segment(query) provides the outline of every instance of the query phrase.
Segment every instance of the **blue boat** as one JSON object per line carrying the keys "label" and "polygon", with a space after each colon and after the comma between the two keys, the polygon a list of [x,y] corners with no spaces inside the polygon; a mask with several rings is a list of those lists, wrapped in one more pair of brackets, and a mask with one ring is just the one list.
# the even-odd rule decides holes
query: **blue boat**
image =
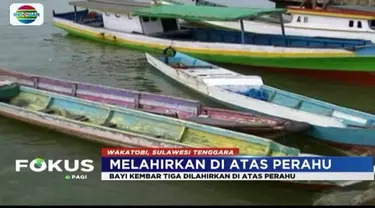
{"label": "blue boat", "polygon": [[351,152],[357,154],[368,154],[364,151],[371,151],[375,149],[375,115],[344,107],[304,96],[265,85],[261,77],[257,76],[245,76],[206,62],[176,51],[171,47],[165,50],[165,54],[158,57],[146,53],[147,60],[150,64],[169,77],[194,90],[227,106],[234,109],[265,115],[269,115],[291,120],[309,123],[313,126],[308,132],[308,134],[318,139],[337,144],[341,144],[343,148],[351,148]]}
{"label": "blue boat", "polygon": [[117,106],[100,103],[63,95],[23,86],[9,81],[0,82],[0,94],[3,95],[0,99],[0,116],[3,116],[51,129],[67,134],[107,144],[118,146],[147,147],[198,148],[202,147],[209,148],[239,148],[240,155],[259,156],[300,156],[300,150],[292,148],[264,138],[251,135],[209,126],[199,124],[191,122]]}

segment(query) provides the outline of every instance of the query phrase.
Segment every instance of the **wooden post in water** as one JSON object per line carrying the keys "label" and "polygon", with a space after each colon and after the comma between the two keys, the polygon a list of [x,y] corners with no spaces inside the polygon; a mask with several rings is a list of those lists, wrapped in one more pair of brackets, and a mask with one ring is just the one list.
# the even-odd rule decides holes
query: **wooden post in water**
{"label": "wooden post in water", "polygon": [[242,18],[240,21],[241,30],[241,34],[242,44],[245,44],[245,37],[244,24]]}

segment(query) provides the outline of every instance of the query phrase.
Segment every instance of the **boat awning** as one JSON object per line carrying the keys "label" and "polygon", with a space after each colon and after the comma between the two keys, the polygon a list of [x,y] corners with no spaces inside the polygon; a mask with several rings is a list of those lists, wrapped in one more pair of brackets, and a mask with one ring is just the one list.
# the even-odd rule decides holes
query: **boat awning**
{"label": "boat awning", "polygon": [[225,7],[213,7],[209,6],[187,5],[155,5],[150,7],[137,9],[132,12],[132,15],[165,18],[175,18],[191,20],[205,21],[232,21],[255,17],[266,14],[275,13],[281,13],[287,10],[284,9],[266,8],[247,8]]}
{"label": "boat awning", "polygon": [[77,7],[84,8],[106,12],[121,14],[127,14],[134,10],[138,8],[148,7],[151,6],[151,3],[146,3],[137,1],[125,0],[127,1],[121,0],[89,0],[85,1],[75,1],[69,2],[69,5],[75,6]]}

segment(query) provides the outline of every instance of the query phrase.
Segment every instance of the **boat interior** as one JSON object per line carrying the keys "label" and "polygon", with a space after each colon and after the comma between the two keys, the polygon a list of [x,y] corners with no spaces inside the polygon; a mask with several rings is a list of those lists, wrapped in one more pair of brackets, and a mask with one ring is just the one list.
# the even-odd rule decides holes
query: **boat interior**
{"label": "boat interior", "polygon": [[[160,19],[164,32],[156,32],[148,35],[148,36],[168,39],[205,42],[216,42],[236,44],[240,44],[267,45],[271,46],[305,48],[344,48],[350,50],[355,50],[357,47],[371,45],[372,41],[353,39],[325,38],[326,37],[310,37],[266,34],[245,32],[244,37],[244,43],[242,43],[242,35],[240,31],[199,26],[183,26],[179,27],[177,21],[174,19]],[[58,14],[54,13],[54,16],[65,20],[74,21],[80,24],[98,28],[104,28],[103,18],[103,14],[96,12],[91,12],[87,9],[82,11],[62,13]],[[142,22],[157,21],[157,18],[149,17],[139,17],[142,18]],[[136,34],[141,34],[138,32],[132,32]]]}
{"label": "boat interior", "polygon": [[274,143],[255,136],[247,136],[240,134],[210,127],[165,117],[161,117],[150,114],[132,110],[124,110],[114,107],[92,102],[81,100],[75,98],[42,91],[27,87],[20,86],[15,83],[10,84],[2,84],[0,88],[2,95],[0,98],[0,105],[8,104],[6,105],[22,108],[36,112],[83,123],[100,128],[104,127],[119,131],[128,132],[135,134],[171,141],[177,142],[192,146],[219,147],[238,147],[242,153],[250,155],[284,155],[285,151],[290,151],[277,146]]}
{"label": "boat interior", "polygon": [[[206,62],[186,55],[181,53],[175,52],[174,55],[162,57],[159,58],[159,60],[178,70],[185,70],[191,75],[204,79],[206,84],[224,89],[228,91],[264,101],[286,107],[312,113],[340,119],[345,124],[349,127],[368,128],[375,128],[375,116],[361,112],[348,109],[324,102],[274,88],[263,84],[262,80],[256,76],[247,76],[236,73],[211,64]],[[220,80],[213,83],[211,80],[216,78]]]}

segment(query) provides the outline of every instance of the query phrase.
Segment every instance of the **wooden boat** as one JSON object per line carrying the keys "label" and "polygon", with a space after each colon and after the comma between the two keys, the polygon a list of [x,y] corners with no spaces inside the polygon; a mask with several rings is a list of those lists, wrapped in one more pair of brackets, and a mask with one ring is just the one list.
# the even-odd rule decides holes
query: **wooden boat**
{"label": "wooden boat", "polygon": [[98,102],[115,105],[127,108],[131,108],[147,112],[176,118],[235,131],[251,134],[272,139],[291,134],[306,131],[310,126],[309,124],[271,117],[261,116],[243,112],[209,107],[203,105],[198,101],[191,100],[151,93],[135,91],[85,83],[75,82],[30,74],[16,72],[0,68],[0,80],[9,80],[19,83],[20,85],[75,97]]}
{"label": "wooden boat", "polygon": [[[359,40],[368,40],[367,44],[374,43],[375,41],[375,9],[368,7],[342,5],[340,6],[329,6],[326,10],[319,7],[313,9],[297,6],[289,6],[285,12],[284,20],[285,34],[292,36],[317,37],[348,39]],[[246,32],[278,35],[282,35],[282,31],[280,29],[280,21],[279,17],[272,19],[257,17],[256,19],[244,21],[244,27]],[[205,25],[209,25],[222,28],[233,29],[241,31],[241,27],[237,22],[225,21],[204,21]],[[194,4],[199,5],[216,6],[223,7],[223,5],[216,4],[206,1],[196,0]],[[180,0],[177,2],[174,0],[162,0],[161,4],[181,4]],[[192,4],[190,1],[183,4]]]}
{"label": "wooden boat", "polygon": [[[170,45],[180,51],[208,61],[212,61],[253,66],[262,69],[280,70],[303,73],[311,73],[338,79],[348,80],[352,82],[374,85],[375,81],[373,74],[375,70],[375,47],[366,40],[337,39],[329,38],[319,38],[296,36],[278,35],[271,35],[252,33],[246,33],[243,27],[241,31],[216,29],[200,27],[181,28],[178,19],[201,22],[206,21],[239,21],[240,25],[244,26],[243,20],[267,14],[280,14],[286,11],[282,9],[267,9],[237,8],[202,6],[198,9],[193,5],[168,5],[137,3],[130,0],[124,2],[114,1],[87,1],[69,2],[75,8],[73,12],[53,14],[53,24],[71,34],[89,39],[148,52],[160,52]],[[284,31],[284,24],[280,24],[280,31]],[[87,8],[78,12],[77,7]]]}
{"label": "wooden boat", "polygon": [[[346,108],[300,95],[278,89],[265,85],[261,77],[255,76],[247,76],[239,74],[175,51],[173,48],[169,48],[171,56],[163,56],[157,57],[146,53],[147,60],[150,64],[169,77],[194,90],[214,100],[224,104],[232,108],[262,114],[303,122],[307,122],[313,126],[307,133],[321,140],[339,144],[352,148],[352,151],[357,150],[361,150],[362,154],[369,150],[373,151],[375,146],[375,116],[364,112]],[[366,146],[372,147],[367,150]]]}
{"label": "wooden boat", "polygon": [[[250,135],[193,123],[172,118],[106,104],[95,102],[24,86],[8,81],[2,81],[0,84],[0,92],[8,95],[7,97],[3,96],[0,100],[0,115],[36,125],[52,129],[67,134],[111,145],[120,146],[147,147],[231,147],[240,148],[240,155],[255,156],[307,156],[296,149],[285,146],[270,140]],[[323,181],[311,183],[302,180],[301,185],[309,185],[318,186],[322,188],[340,187],[357,183],[357,181],[339,182]],[[300,183],[297,181],[288,181],[291,183]]]}
{"label": "wooden boat", "polygon": [[88,139],[100,141],[104,143],[123,146],[146,147],[236,147],[240,149],[240,154],[259,156],[278,156],[299,155],[299,150],[279,144],[273,141],[259,137],[213,127],[198,124],[190,122],[116,106],[81,99],[14,84],[7,82],[3,82],[0,87],[2,92],[6,92],[9,96],[6,98],[3,97],[0,103],[0,115],[37,125],[53,129],[60,132]]}
{"label": "wooden boat", "polygon": [[[295,35],[299,34],[305,36],[319,36],[337,38],[345,38],[369,40],[375,43],[375,9],[370,7],[350,6],[344,5],[346,6],[331,6],[326,9],[318,8],[312,9],[297,7],[288,7],[287,12],[291,15],[292,19],[291,23],[285,24],[286,32],[291,35]],[[311,34],[315,32],[315,35]]]}

